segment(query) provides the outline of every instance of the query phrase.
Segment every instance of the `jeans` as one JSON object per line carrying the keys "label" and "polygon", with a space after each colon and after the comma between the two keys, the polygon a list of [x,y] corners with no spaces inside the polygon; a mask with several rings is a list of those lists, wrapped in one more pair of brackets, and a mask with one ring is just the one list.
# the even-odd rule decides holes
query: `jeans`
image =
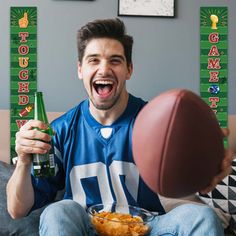
{"label": "jeans", "polygon": [[[223,228],[219,219],[212,209],[205,205],[186,204],[179,206],[162,216],[156,216],[151,223],[152,229],[150,236],[189,236],[224,236]],[[95,235],[88,216],[86,212],[77,202],[70,200],[63,200],[58,202],[57,202],[50,205],[44,210],[40,218],[40,236],[46,236],[93,236]]]}

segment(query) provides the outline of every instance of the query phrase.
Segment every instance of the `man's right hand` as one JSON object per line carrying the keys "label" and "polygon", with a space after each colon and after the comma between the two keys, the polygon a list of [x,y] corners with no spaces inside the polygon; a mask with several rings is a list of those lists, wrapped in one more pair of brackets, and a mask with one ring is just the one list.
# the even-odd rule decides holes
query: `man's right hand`
{"label": "man's right hand", "polygon": [[50,149],[51,147],[49,143],[51,139],[50,135],[47,134],[36,129],[34,128],[37,128],[41,130],[45,130],[49,127],[46,124],[40,121],[36,120],[30,120],[25,124],[24,124],[16,134],[15,149],[18,155],[18,161],[22,164],[28,165],[31,164],[32,159],[32,155],[30,155],[34,153],[41,154],[47,153]]}

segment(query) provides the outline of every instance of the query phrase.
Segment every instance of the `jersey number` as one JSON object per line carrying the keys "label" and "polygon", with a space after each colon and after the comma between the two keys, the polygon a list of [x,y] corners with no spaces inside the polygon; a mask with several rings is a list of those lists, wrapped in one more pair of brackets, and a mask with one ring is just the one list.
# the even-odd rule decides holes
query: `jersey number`
{"label": "jersey number", "polygon": [[[108,170],[105,164],[101,162],[95,163],[76,166],[73,167],[70,174],[71,190],[72,188],[73,199],[79,203],[84,207],[86,206],[86,196],[85,192],[81,183],[81,179],[92,177],[96,177],[98,184],[100,192],[100,196],[102,200],[102,203],[110,203],[114,202],[114,200],[111,192],[111,188],[113,189],[116,199],[116,203],[128,204],[128,203],[120,178],[121,175],[125,176],[125,183],[126,187],[133,198],[137,200],[138,189],[139,179],[139,174],[136,165],[132,163],[119,161],[113,161]],[[107,170],[111,178],[111,187],[108,179],[108,175]],[[92,189],[89,191],[93,191]]]}

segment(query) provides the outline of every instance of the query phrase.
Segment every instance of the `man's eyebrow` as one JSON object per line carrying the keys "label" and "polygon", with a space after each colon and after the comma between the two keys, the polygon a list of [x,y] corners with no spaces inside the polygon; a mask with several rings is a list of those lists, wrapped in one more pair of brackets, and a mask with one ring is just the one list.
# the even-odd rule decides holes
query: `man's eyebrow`
{"label": "man's eyebrow", "polygon": [[93,57],[98,57],[100,55],[98,54],[90,54],[86,56],[85,59],[87,59]]}
{"label": "man's eyebrow", "polygon": [[[110,58],[119,58],[123,61],[125,61],[125,57],[123,55],[115,54],[113,55],[111,55]],[[100,57],[100,55],[98,54],[90,54],[86,56],[85,59],[88,59],[94,57]]]}
{"label": "man's eyebrow", "polygon": [[119,58],[123,60],[124,61],[125,61],[125,57],[123,55],[115,54],[110,57],[112,58]]}

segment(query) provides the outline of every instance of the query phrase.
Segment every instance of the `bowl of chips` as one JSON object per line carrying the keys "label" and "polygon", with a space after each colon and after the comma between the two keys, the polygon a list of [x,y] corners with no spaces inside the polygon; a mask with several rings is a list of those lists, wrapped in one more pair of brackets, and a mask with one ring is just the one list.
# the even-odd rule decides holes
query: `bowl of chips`
{"label": "bowl of chips", "polygon": [[154,214],[144,209],[135,206],[127,205],[122,205],[114,203],[112,204],[99,204],[91,206],[87,210],[89,215],[91,219],[92,224],[98,236],[145,236],[151,231],[151,227],[150,222],[154,219]]}

